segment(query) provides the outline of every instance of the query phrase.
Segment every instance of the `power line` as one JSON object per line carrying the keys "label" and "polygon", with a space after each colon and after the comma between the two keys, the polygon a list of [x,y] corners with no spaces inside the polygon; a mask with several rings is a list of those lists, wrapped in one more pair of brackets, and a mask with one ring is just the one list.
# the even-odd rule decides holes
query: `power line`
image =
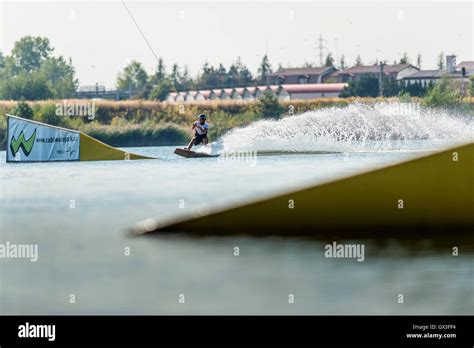
{"label": "power line", "polygon": [[127,11],[132,20],[136,26],[141,35],[148,46],[153,54],[157,61],[158,62],[159,62],[159,58],[158,57],[154,51],[151,45],[147,39],[143,32],[134,18],[132,14],[127,6],[124,1],[125,0],[120,0]]}
{"label": "power line", "polygon": [[320,66],[323,66],[324,63],[323,58],[323,51],[328,47],[324,46],[324,44],[325,40],[323,39],[322,35],[320,35],[318,41],[318,46],[316,47],[319,51],[319,62]]}

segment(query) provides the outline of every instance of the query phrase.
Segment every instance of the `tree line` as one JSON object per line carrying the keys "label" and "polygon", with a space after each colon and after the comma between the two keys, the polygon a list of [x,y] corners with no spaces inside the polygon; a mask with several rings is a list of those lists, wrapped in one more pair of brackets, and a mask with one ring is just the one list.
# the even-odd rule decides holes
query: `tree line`
{"label": "tree line", "polygon": [[[404,81],[397,81],[388,77],[384,77],[382,82],[383,86],[383,96],[388,97],[403,95],[407,95],[415,97],[423,97],[435,84],[431,82],[424,84],[418,81],[412,83],[408,83]],[[347,87],[340,93],[340,97],[378,97],[380,92],[379,85],[380,87],[379,77],[374,74],[366,74],[359,79],[350,81]]]}
{"label": "tree line", "polygon": [[[27,100],[57,99],[74,97],[79,82],[75,75],[75,70],[70,59],[54,55],[54,49],[47,38],[41,37],[25,36],[15,43],[10,55],[4,55],[0,51],[0,99]],[[254,75],[239,57],[228,68],[221,64],[214,66],[206,62],[195,77],[191,75],[186,65],[182,67],[175,63],[168,69],[163,59],[159,57],[154,73],[149,74],[140,62],[132,60],[118,75],[116,85],[117,90],[127,92],[131,98],[140,99],[164,100],[170,92],[190,90],[202,90],[218,88],[230,88],[265,84],[268,75],[274,71],[268,56],[264,55]],[[353,82],[342,96],[378,96],[378,78],[368,75],[359,81]],[[397,84],[387,79],[384,83],[384,95],[390,96],[405,93],[416,96],[422,96],[430,86]],[[324,60],[325,66],[333,66],[343,69],[349,67],[343,54],[337,63],[329,51]],[[405,64],[412,62],[405,52],[399,60],[393,62]],[[445,65],[442,51],[437,60],[439,69],[443,69]],[[362,58],[359,54],[352,65],[359,66],[364,65]],[[422,59],[421,54],[418,54],[415,65],[421,69]],[[305,63],[304,67],[314,67],[312,63]],[[283,69],[280,63],[276,70]]]}
{"label": "tree line", "polygon": [[170,92],[190,90],[201,90],[217,88],[230,88],[256,85],[265,83],[267,76],[273,72],[267,55],[265,55],[260,64],[256,75],[253,75],[246,65],[242,61],[240,57],[227,68],[221,63],[217,66],[213,66],[206,62],[197,76],[193,78],[190,74],[187,66],[181,67],[177,64],[173,64],[170,71],[168,73],[163,59],[159,57],[155,73],[148,75],[145,69],[141,63],[137,61],[133,61],[127,65],[119,75],[117,81],[116,88],[121,91],[125,91],[137,98],[164,100]]}
{"label": "tree line", "polygon": [[68,98],[73,97],[78,86],[78,81],[75,77],[75,70],[70,59],[68,60],[61,56],[53,56],[54,49],[47,38],[39,37],[26,36],[15,42],[11,54],[5,56],[0,51],[0,99],[21,100],[19,99],[34,100]]}

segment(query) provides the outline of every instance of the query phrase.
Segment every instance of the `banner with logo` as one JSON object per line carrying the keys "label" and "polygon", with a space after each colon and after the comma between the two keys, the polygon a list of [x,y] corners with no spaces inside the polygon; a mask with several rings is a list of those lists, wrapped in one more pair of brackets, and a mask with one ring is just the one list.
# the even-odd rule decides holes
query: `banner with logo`
{"label": "banner with logo", "polygon": [[80,137],[79,132],[69,130],[13,116],[8,115],[7,134],[7,162],[33,162],[56,161],[79,161]]}

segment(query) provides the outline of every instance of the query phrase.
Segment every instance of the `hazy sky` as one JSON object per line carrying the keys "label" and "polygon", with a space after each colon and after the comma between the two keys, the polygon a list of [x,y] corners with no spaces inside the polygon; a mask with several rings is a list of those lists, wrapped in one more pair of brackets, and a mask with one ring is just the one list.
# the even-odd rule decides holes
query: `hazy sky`
{"label": "hazy sky", "polygon": [[[400,58],[405,50],[414,63],[418,52],[422,54],[422,69],[435,68],[437,56],[442,51],[456,54],[459,62],[463,60],[473,60],[474,2],[407,1],[401,2],[376,1],[368,2],[353,1],[337,2],[305,1],[301,2],[279,1],[148,1],[142,2],[126,0],[125,2],[158,56],[162,56],[169,70],[174,61],[182,66],[187,65],[194,76],[206,60],[213,64],[224,63],[227,67],[239,56],[254,73],[263,55],[267,52],[273,66],[298,66],[308,62],[318,61],[317,38],[322,34],[325,40],[324,45],[337,59],[343,54],[351,65],[358,53],[365,63],[373,63],[375,59],[392,61]],[[94,2],[86,1],[50,1],[46,2],[2,1],[0,5],[0,50],[8,55],[14,42],[25,35],[47,36],[55,48],[55,53],[72,58],[81,85],[100,83],[110,87],[114,86],[118,72],[131,60],[141,61],[150,73],[154,71],[156,59],[140,34],[121,1]]]}

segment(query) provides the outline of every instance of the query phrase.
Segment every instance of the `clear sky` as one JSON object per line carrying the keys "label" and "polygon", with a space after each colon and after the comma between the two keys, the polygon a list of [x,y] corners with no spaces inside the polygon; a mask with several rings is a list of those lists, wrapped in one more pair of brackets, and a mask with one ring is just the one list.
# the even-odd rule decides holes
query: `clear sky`
{"label": "clear sky", "polygon": [[[392,61],[400,58],[405,50],[414,63],[419,52],[422,56],[422,69],[435,68],[437,57],[440,52],[457,54],[458,61],[473,60],[474,5],[473,1],[404,1],[400,2],[378,1],[363,2],[359,1],[332,2],[310,1],[295,2],[291,1],[139,1],[124,0],[157,55],[164,58],[168,70],[175,61],[181,66],[187,65],[192,75],[196,75],[205,61],[215,65],[221,62],[227,67],[239,56],[252,72],[256,71],[262,56],[267,52],[274,69],[280,63],[284,66],[299,66],[307,62],[319,62],[317,39],[321,34],[324,39],[325,55],[329,49],[337,60],[343,54],[350,65],[359,53],[364,63],[373,63],[376,59]],[[121,1],[92,2],[88,1],[1,1],[0,6],[0,50],[8,55],[16,40],[26,35],[45,36],[49,38],[56,53],[72,59],[81,85],[100,83],[110,87],[114,86],[118,72],[131,60],[139,60],[151,74],[156,66],[156,59],[137,29]]]}

